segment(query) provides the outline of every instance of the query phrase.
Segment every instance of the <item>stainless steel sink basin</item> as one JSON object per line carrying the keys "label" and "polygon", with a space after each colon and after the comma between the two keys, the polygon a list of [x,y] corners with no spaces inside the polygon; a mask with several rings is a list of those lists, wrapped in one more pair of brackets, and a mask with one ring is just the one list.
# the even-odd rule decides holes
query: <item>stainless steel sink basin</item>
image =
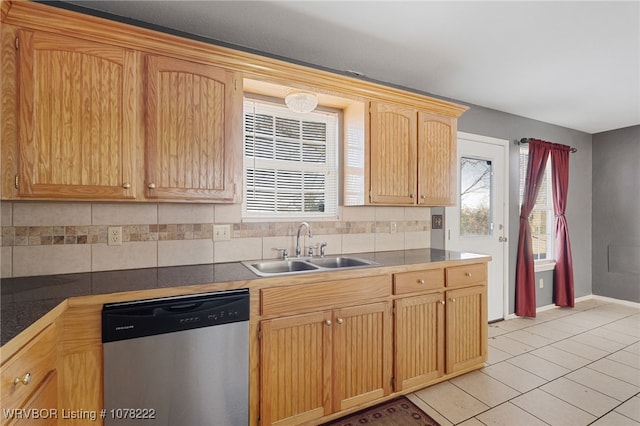
{"label": "stainless steel sink basin", "polygon": [[323,258],[311,259],[307,262],[325,268],[346,268],[353,267],[370,265],[376,262],[372,262],[367,260],[351,257],[337,257],[333,258]]}
{"label": "stainless steel sink basin", "polygon": [[264,274],[268,274],[270,275],[313,270],[317,270],[319,268],[305,261],[297,260],[281,260],[277,261],[262,261],[249,264],[252,268]]}
{"label": "stainless steel sink basin", "polygon": [[277,276],[301,273],[306,273],[328,271],[349,268],[354,268],[380,265],[375,262],[354,257],[344,257],[310,258],[300,258],[284,260],[266,260],[242,262],[246,267],[259,276]]}

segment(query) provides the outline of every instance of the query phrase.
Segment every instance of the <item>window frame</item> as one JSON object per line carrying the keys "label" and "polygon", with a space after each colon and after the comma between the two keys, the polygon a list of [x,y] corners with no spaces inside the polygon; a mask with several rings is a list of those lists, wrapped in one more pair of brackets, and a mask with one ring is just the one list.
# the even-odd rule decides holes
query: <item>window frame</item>
{"label": "window frame", "polygon": [[[537,200],[532,213],[541,210],[546,212],[546,227],[549,231],[545,234],[547,237],[546,259],[534,259],[535,272],[541,272],[553,270],[555,267],[555,213],[553,203],[553,196],[551,163],[550,159],[547,159],[543,181],[546,185],[545,189],[547,194],[546,201],[546,205],[540,205]],[[519,146],[519,207],[521,210],[526,176],[527,163],[522,160],[528,159],[529,147],[525,144]],[[531,217],[529,221],[531,229],[532,240],[535,235],[544,235],[538,232],[534,232],[534,228],[531,224]]]}
{"label": "window frame", "polygon": [[[243,222],[269,222],[306,220],[321,221],[330,221],[337,220],[339,216],[341,175],[340,171],[341,157],[343,117],[342,110],[319,105],[314,111],[306,114],[294,113],[287,108],[283,99],[245,93],[243,101],[243,140],[242,151],[243,183],[242,187],[243,195],[241,213]],[[279,110],[282,114],[272,114],[275,116],[304,121],[305,118],[321,115],[332,117],[333,123],[329,125],[328,133],[335,132],[334,138],[328,137],[326,143],[327,150],[325,163],[305,162],[295,162],[289,163],[285,160],[259,158],[246,155],[246,117],[248,104],[264,106],[264,110],[274,112]],[[251,211],[247,209],[247,201],[248,190],[247,173],[250,168],[271,168],[284,171],[317,173],[320,169],[325,171],[325,207],[325,212],[285,212]]]}

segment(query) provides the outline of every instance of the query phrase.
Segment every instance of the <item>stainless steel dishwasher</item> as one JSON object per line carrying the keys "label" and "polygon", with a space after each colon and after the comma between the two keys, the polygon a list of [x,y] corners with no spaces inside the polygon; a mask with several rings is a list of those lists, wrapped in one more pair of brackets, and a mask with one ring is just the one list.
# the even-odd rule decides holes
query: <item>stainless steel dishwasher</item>
{"label": "stainless steel dishwasher", "polygon": [[249,355],[249,290],[243,289],[185,296],[106,304],[102,311],[102,335],[104,354],[104,379],[105,425],[216,426],[244,426],[248,425]]}

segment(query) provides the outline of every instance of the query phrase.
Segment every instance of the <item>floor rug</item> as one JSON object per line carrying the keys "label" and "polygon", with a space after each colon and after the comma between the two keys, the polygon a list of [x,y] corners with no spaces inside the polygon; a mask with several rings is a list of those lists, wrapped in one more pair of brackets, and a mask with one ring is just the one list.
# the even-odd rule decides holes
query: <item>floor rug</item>
{"label": "floor rug", "polygon": [[386,426],[439,426],[439,424],[404,396],[400,397],[360,411],[322,425],[323,426],[359,426],[363,425]]}

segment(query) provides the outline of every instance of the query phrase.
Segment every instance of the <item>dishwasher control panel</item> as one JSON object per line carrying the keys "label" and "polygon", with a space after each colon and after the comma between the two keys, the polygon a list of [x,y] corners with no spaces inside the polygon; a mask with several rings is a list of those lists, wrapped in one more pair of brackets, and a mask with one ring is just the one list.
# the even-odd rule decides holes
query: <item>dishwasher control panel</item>
{"label": "dishwasher control panel", "polygon": [[249,320],[249,289],[233,290],[193,295],[142,300],[105,304],[102,311],[102,339],[103,343],[160,334],[169,333],[204,327],[214,326]]}

